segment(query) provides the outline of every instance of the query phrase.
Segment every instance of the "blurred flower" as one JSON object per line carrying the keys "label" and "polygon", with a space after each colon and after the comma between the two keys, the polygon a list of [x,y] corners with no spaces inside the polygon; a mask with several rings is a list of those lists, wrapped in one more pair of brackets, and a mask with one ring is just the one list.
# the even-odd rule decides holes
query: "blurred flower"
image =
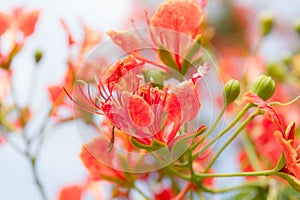
{"label": "blurred flower", "polygon": [[62,188],[59,194],[58,200],[81,200],[81,198],[83,191],[83,187],[76,185],[72,185]]}
{"label": "blurred flower", "polygon": [[115,151],[113,148],[110,152],[107,152],[107,148],[109,144],[109,143],[105,138],[101,137],[97,138],[96,138],[87,144],[83,147],[80,156],[81,160],[90,173],[90,176],[92,180],[102,180],[100,179],[107,180],[116,181],[125,183],[126,181],[126,177],[123,172],[112,168],[113,164],[113,160]]}
{"label": "blurred flower", "polygon": [[160,4],[157,11],[152,17],[150,21],[151,26],[156,27],[171,29],[187,35],[191,37],[195,37],[199,32],[200,26],[203,20],[203,11],[201,7],[193,0],[167,0]]}
{"label": "blurred flower", "polygon": [[36,10],[31,11],[29,12],[25,12],[23,7],[18,7],[14,9],[13,9],[11,14],[0,12],[0,35],[5,32],[9,30],[11,30],[13,34],[18,31],[22,32],[24,37],[28,37],[29,36],[33,33],[35,29],[35,25],[39,17],[40,11]]}

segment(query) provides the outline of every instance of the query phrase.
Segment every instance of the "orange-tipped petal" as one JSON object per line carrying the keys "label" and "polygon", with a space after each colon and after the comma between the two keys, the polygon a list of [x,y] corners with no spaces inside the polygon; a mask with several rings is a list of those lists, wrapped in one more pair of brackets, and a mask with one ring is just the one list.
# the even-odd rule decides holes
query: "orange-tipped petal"
{"label": "orange-tipped petal", "polygon": [[84,33],[84,37],[81,50],[81,53],[84,53],[90,50],[101,41],[102,37],[101,33],[97,31],[92,29],[85,24],[81,24],[83,25]]}
{"label": "orange-tipped petal", "polygon": [[278,143],[282,146],[283,150],[286,160],[286,166],[289,171],[293,173],[293,175],[300,179],[300,163],[297,163],[297,154],[296,150],[292,147],[291,142],[293,141],[289,141],[283,138],[283,134],[281,132],[277,131],[274,134],[275,137]]}
{"label": "orange-tipped petal", "polygon": [[129,54],[135,55],[139,55],[140,51],[140,44],[136,37],[131,33],[127,32],[118,32],[111,30],[107,32],[107,34],[113,41],[116,44]]}
{"label": "orange-tipped petal", "polygon": [[130,117],[133,123],[139,126],[144,127],[151,125],[152,124],[154,115],[149,104],[141,97],[137,95],[132,95],[129,100],[129,111]]}

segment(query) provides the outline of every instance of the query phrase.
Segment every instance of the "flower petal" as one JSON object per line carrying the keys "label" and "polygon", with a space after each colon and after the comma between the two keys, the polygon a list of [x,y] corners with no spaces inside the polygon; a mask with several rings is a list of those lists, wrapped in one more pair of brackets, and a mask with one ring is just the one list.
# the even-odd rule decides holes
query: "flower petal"
{"label": "flower petal", "polygon": [[142,127],[149,126],[153,121],[154,115],[149,104],[141,97],[137,95],[132,95],[129,100],[129,112],[130,118],[134,124],[135,124]]}

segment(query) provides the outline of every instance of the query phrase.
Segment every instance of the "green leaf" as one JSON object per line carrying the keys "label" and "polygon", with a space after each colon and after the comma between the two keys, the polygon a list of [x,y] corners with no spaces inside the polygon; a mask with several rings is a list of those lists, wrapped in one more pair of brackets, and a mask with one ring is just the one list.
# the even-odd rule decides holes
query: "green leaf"
{"label": "green leaf", "polygon": [[187,73],[188,69],[188,67],[192,66],[191,61],[192,59],[196,54],[199,50],[201,46],[200,44],[202,37],[201,35],[198,35],[194,41],[189,48],[189,49],[184,57],[181,67],[181,72],[183,75]]}
{"label": "green leaf", "polygon": [[278,161],[276,166],[274,170],[276,171],[280,171],[285,165],[286,164],[286,160],[284,155],[282,152],[280,159]]}
{"label": "green leaf", "polygon": [[179,68],[173,56],[169,50],[164,45],[160,44],[157,46],[159,47],[158,50],[158,55],[161,61],[167,66],[176,70],[177,71],[179,71]]}

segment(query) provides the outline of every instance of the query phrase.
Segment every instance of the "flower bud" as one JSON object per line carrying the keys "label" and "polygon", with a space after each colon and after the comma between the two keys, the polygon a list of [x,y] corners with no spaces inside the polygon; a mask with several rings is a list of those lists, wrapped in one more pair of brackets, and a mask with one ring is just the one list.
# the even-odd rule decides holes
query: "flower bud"
{"label": "flower bud", "polygon": [[233,79],[232,79],[226,83],[224,89],[226,101],[226,105],[228,106],[230,104],[239,96],[240,92],[240,85],[238,81]]}
{"label": "flower bud", "polygon": [[265,36],[270,33],[273,27],[274,23],[272,14],[268,12],[263,12],[260,17],[260,23],[262,35]]}
{"label": "flower bud", "polygon": [[299,19],[295,22],[294,27],[295,31],[297,32],[300,37],[300,19]]}
{"label": "flower bud", "polygon": [[143,71],[143,73],[145,80],[146,83],[151,82],[153,82],[153,86],[155,87],[159,87],[161,89],[163,85],[163,78],[161,72],[157,70],[151,69]]}
{"label": "flower bud", "polygon": [[282,64],[276,63],[272,63],[267,66],[267,74],[276,80],[282,81],[283,79],[284,81],[286,71],[286,67]]}
{"label": "flower bud", "polygon": [[275,90],[275,83],[273,79],[270,76],[262,75],[258,77],[251,83],[251,86],[250,91],[256,94],[262,99],[265,101],[269,99],[274,94]]}
{"label": "flower bud", "polygon": [[36,50],[35,55],[35,60],[36,64],[38,64],[42,58],[43,54],[44,53],[40,50]]}

